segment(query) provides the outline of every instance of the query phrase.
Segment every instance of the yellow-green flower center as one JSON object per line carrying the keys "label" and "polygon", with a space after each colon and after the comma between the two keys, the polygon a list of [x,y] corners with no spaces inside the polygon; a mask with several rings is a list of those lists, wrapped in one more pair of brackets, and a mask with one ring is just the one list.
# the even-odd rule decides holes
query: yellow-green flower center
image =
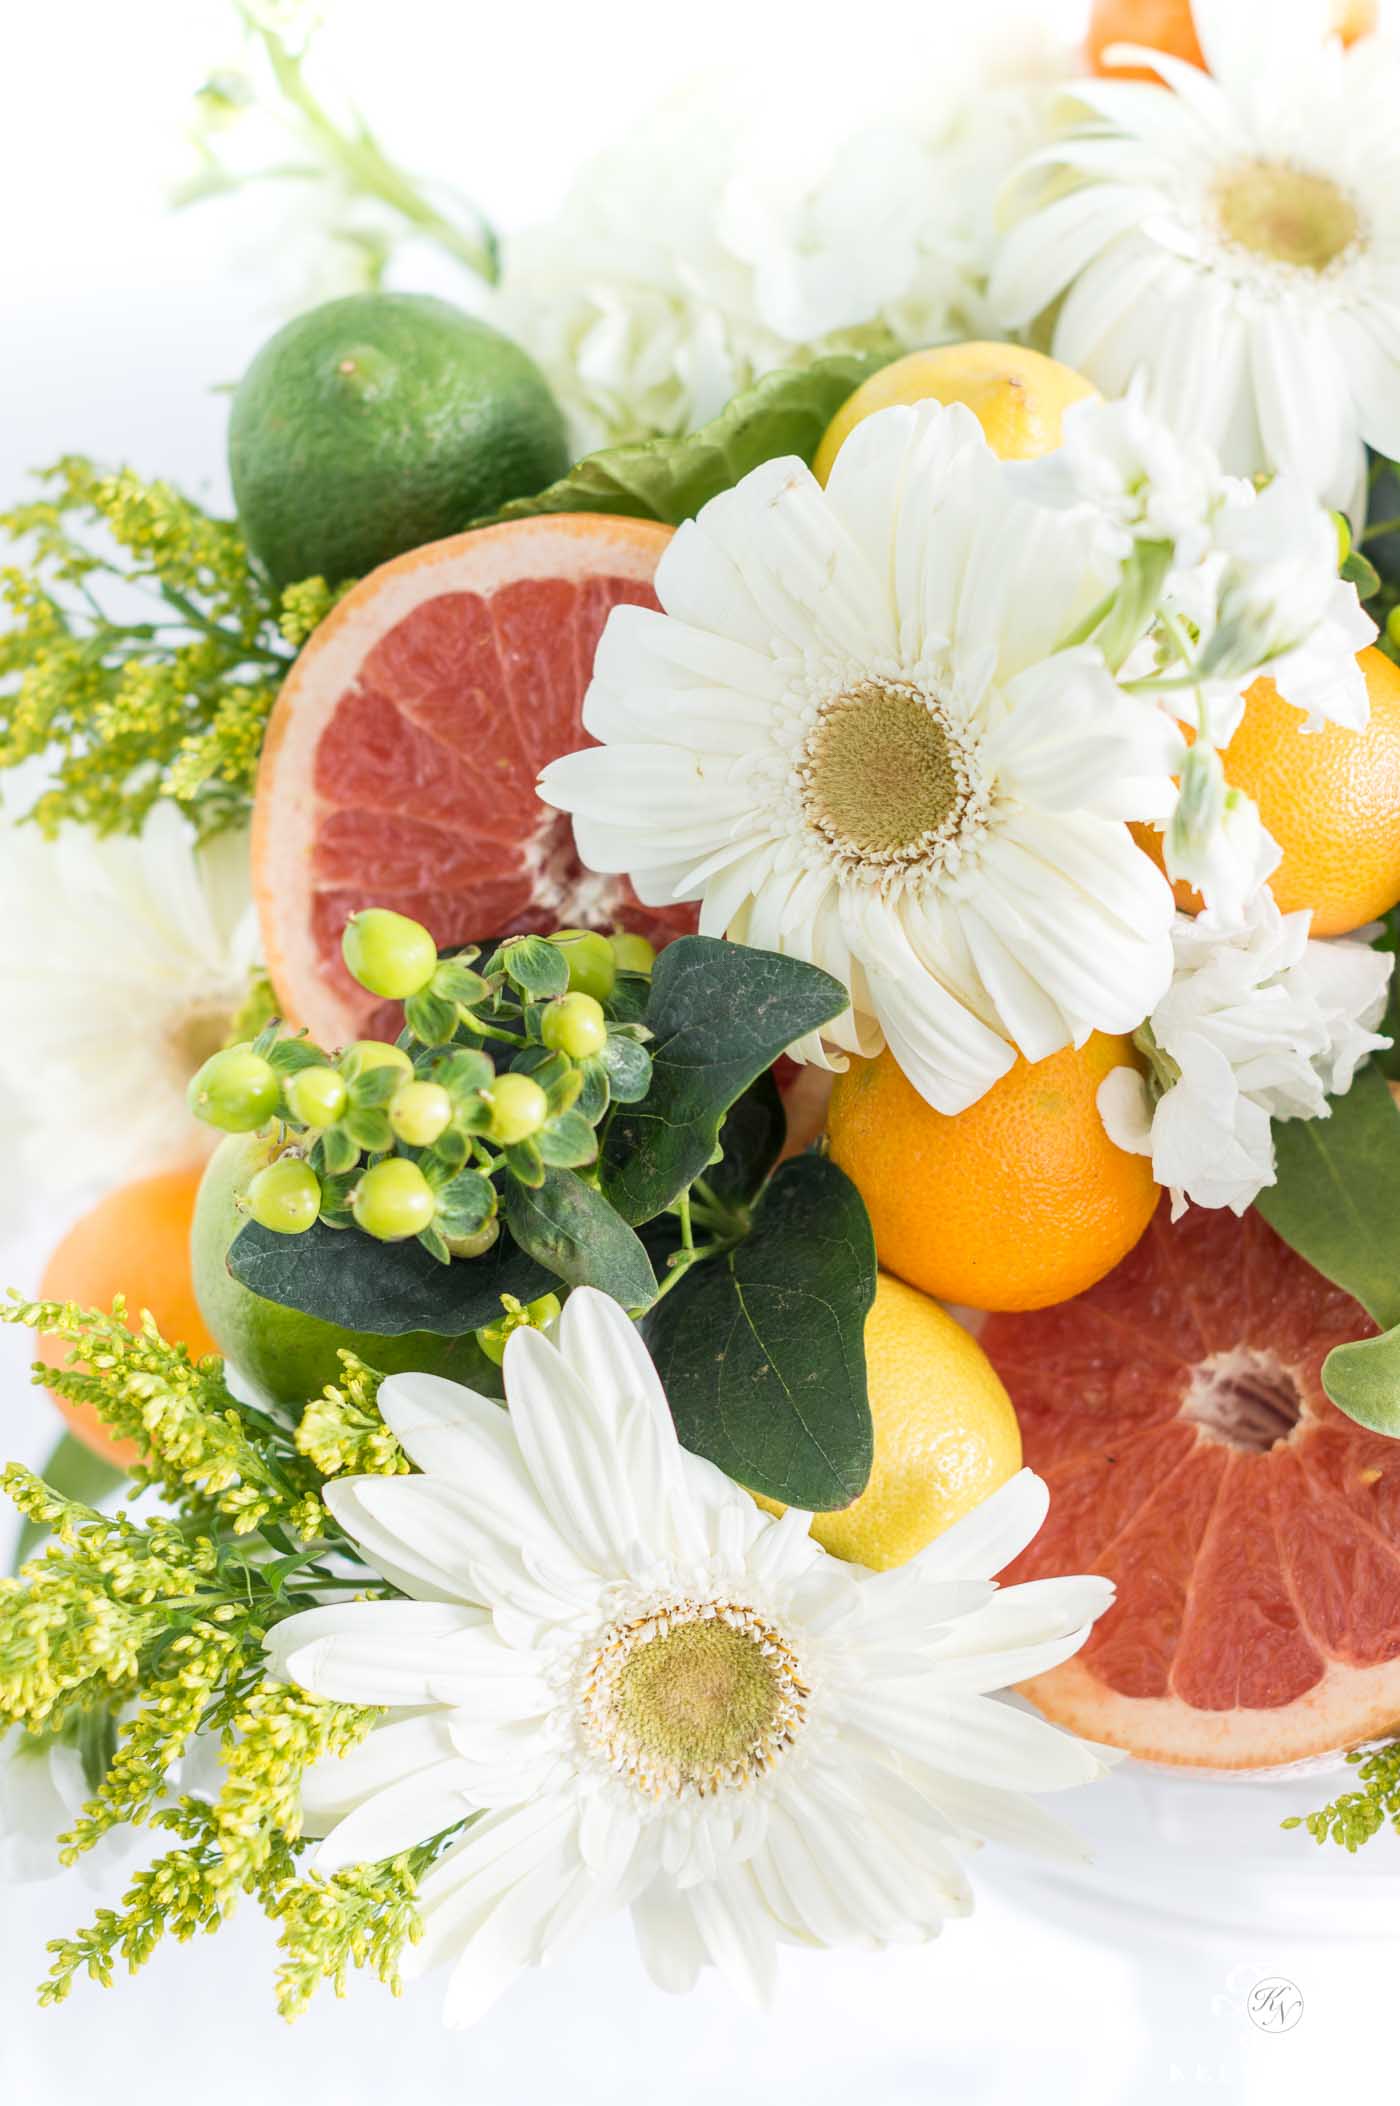
{"label": "yellow-green flower center", "polygon": [[1327,176],[1282,163],[1254,159],[1231,172],[1217,186],[1215,201],[1219,228],[1226,241],[1253,254],[1292,267],[1321,272],[1343,255],[1360,236],[1360,212],[1345,191]]}
{"label": "yellow-green flower center", "polygon": [[838,696],[824,706],[807,744],[802,771],[804,801],[809,822],[837,850],[858,861],[897,862],[917,861],[961,807],[967,787],[946,726],[927,699],[914,688],[871,681]]}
{"label": "yellow-green flower center", "polygon": [[589,1665],[583,1688],[583,1720],[586,1737],[612,1768],[652,1796],[679,1795],[691,1789],[703,1795],[756,1779],[790,1745],[804,1718],[807,1692],[790,1645],[756,1613],[740,1604],[682,1602],[650,1616],[611,1626]]}

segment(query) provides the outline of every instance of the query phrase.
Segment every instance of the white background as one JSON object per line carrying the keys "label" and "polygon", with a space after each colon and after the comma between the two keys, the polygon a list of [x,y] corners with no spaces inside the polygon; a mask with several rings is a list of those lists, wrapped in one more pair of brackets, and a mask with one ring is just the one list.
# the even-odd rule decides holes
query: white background
{"label": "white background", "polygon": [[[89,1917],[95,1899],[77,1879],[0,1894],[0,2101],[61,2106],[91,2097],[154,2106],[278,2097],[358,2102],[410,2096],[428,2106],[670,2106],[792,2097],[887,2106],[1025,2100],[1091,2106],[1196,2098],[1288,2102],[1394,2084],[1393,1980],[1400,1955],[1400,1844],[1385,1836],[1355,1866],[1277,1833],[1278,1817],[1318,1796],[1309,1783],[1225,1792],[1154,1780],[1124,1773],[1074,1809],[1131,1897],[1089,1899],[988,1863],[978,1914],[931,1948],[885,1956],[791,1957],[772,2018],[742,2012],[713,1981],[685,2004],[649,1990],[621,1926],[551,1975],[529,1979],[470,2037],[438,2031],[433,1984],[396,2006],[373,1984],[285,2029],[270,2013],[271,1937],[250,1909],[215,1945],[174,1948],[108,1993],[82,1983],[61,2015],[34,2009],[44,1941]],[[216,0],[51,0],[23,12],[10,0],[0,67],[0,505],[20,494],[24,470],[71,449],[170,477],[222,504],[223,393],[280,316],[270,287],[290,282],[275,234],[235,206],[170,214],[164,194],[188,166],[181,133],[191,92],[240,48],[231,6]],[[458,184],[507,229],[548,211],[580,158],[694,69],[730,68],[765,87],[777,125],[810,123],[847,92],[897,94],[973,16],[1011,46],[1018,35],[1007,6],[868,0],[840,9],[757,0],[625,0],[475,7],[448,0],[331,0],[318,77],[352,86],[391,151]],[[37,1463],[53,1438],[46,1405],[24,1382],[22,1339],[0,1336],[0,1447]],[[33,1194],[22,1239],[0,1227],[0,1279],[29,1289],[59,1228]],[[1286,2037],[1264,2037],[1244,2013],[1249,1987],[1275,1973],[1298,1982],[1306,2011]],[[1073,33],[1081,10],[1070,0],[1036,9],[1038,26]]]}

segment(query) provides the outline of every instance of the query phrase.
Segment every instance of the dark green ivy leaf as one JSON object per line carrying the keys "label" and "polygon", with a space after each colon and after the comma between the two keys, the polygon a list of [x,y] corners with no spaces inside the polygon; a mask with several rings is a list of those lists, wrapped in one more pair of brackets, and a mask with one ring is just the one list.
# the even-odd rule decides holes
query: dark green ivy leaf
{"label": "dark green ivy leaf", "polygon": [[846,1007],[846,992],[832,976],[802,961],[708,937],[690,936],[673,941],[657,959],[647,1021],[652,1033],[652,1084],[644,1103],[618,1108],[609,1124],[604,1151],[603,1187],[621,1215],[636,1226],[662,1211],[703,1172],[715,1152],[721,1123],[729,1108],[790,1043],[830,1021]]}
{"label": "dark green ivy leaf", "polygon": [[807,1154],[780,1167],[758,1207],[751,1233],[725,1256],[698,1263],[657,1303],[642,1327],[667,1393],[681,1443],[750,1488],[789,1505],[816,1510],[841,1508],[857,1498],[867,1483],[873,1455],[873,1433],[867,1394],[863,1334],[876,1283],[876,1259],[868,1216],[854,1185],[827,1159]]}
{"label": "dark green ivy leaf", "polygon": [[[538,1190],[507,1180],[504,1196],[505,1219],[517,1244],[570,1286],[587,1285],[598,1287],[628,1309],[648,1306],[656,1293],[656,1281],[644,1247],[631,1228],[619,1218],[600,1193],[567,1169],[547,1168]],[[524,1300],[541,1291],[536,1287]]]}
{"label": "dark green ivy leaf", "polygon": [[505,1234],[481,1257],[441,1266],[414,1240],[385,1244],[354,1228],[334,1229],[320,1222],[298,1236],[279,1235],[248,1222],[235,1238],[226,1261],[233,1277],[255,1294],[349,1330],[391,1336],[414,1330],[457,1338],[498,1317],[503,1293],[528,1302],[555,1284],[551,1273]]}

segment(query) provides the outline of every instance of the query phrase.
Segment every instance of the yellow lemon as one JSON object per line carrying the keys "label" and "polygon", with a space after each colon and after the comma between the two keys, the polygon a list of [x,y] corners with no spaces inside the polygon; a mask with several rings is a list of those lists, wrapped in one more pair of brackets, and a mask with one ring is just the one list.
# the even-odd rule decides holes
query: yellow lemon
{"label": "yellow lemon", "polygon": [[813,462],[813,473],[824,486],[841,445],[859,422],[883,408],[929,400],[966,405],[976,415],[992,449],[1001,459],[1034,459],[1054,449],[1060,443],[1062,414],[1074,403],[1098,394],[1091,384],[1073,369],[1033,349],[1006,343],[969,342],[912,353],[879,370],[848,398],[827,428]]}
{"label": "yellow lemon", "polygon": [[[874,1462],[867,1488],[848,1508],[813,1516],[811,1534],[833,1555],[880,1570],[902,1564],[1003,1484],[1022,1465],[1020,1430],[1007,1392],[978,1342],[933,1299],[882,1272],[864,1333],[869,1395],[874,1431]],[[770,1512],[783,1511],[776,1503],[759,1499]]]}

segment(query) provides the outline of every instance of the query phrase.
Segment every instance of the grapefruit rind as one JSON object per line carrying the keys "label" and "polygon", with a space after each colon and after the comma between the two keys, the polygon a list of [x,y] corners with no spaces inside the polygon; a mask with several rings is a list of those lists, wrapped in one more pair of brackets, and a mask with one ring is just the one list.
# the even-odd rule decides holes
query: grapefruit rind
{"label": "grapefruit rind", "polygon": [[[267,968],[286,1019],[329,1047],[342,1045],[365,1028],[365,1013],[329,974],[312,924],[312,851],[323,819],[333,811],[315,786],[320,741],[374,648],[425,603],[453,592],[488,598],[503,587],[535,581],[581,584],[604,577],[648,587],[673,530],[659,521],[577,514],[532,518],[474,530],[412,551],[369,574],[339,603],[302,651],[271,712],[261,757],[252,829],[252,868]],[[618,880],[598,879],[600,919],[624,888]],[[464,834],[472,815],[463,813]]]}

